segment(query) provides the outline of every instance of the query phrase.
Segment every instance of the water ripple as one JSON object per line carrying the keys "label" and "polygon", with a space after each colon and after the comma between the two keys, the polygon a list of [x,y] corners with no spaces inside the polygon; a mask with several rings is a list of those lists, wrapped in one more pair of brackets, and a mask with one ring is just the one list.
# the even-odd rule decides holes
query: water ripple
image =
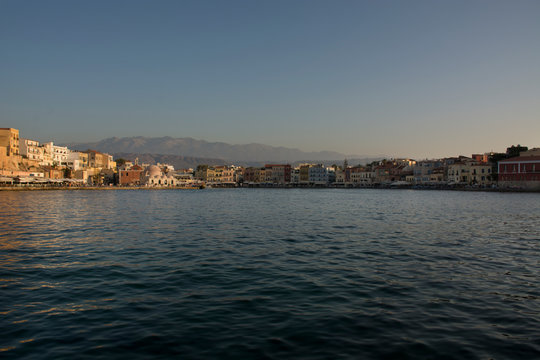
{"label": "water ripple", "polygon": [[4,205],[0,210],[0,317],[0,356],[7,359],[186,358],[309,359],[358,358],[445,359],[540,358],[540,264],[539,260],[540,194],[516,194],[362,190],[326,190],[224,189],[220,190],[133,192],[129,191],[0,193]]}

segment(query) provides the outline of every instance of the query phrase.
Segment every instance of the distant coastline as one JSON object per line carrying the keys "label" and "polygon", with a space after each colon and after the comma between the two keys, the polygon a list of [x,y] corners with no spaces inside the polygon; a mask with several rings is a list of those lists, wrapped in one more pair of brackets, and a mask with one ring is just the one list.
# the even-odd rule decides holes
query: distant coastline
{"label": "distant coastline", "polygon": [[[266,163],[262,166],[249,166],[234,164],[224,164],[200,163],[193,167],[179,168],[168,161],[187,160],[194,162],[195,158],[178,157],[161,155],[157,158],[147,154],[145,163],[135,152],[127,153],[131,158],[115,158],[110,154],[91,149],[80,151],[57,145],[53,142],[41,143],[32,139],[21,138],[18,128],[0,128],[0,185],[16,188],[27,187],[42,189],[59,188],[73,188],[102,189],[111,186],[141,188],[180,188],[221,187],[298,188],[409,188],[415,189],[472,190],[505,189],[509,191],[529,190],[540,191],[540,148],[529,148],[520,144],[508,147],[504,153],[493,153],[473,154],[469,157],[463,155],[427,160],[418,160],[407,158],[396,158],[377,160],[362,164],[350,165],[346,157],[339,166],[337,161],[329,166],[323,162],[281,163]],[[243,148],[247,156],[254,156],[256,144],[249,144],[250,148]],[[158,138],[159,142],[174,142],[172,138]],[[130,150],[136,150],[121,140],[121,145]],[[152,163],[158,159],[165,162]]]}

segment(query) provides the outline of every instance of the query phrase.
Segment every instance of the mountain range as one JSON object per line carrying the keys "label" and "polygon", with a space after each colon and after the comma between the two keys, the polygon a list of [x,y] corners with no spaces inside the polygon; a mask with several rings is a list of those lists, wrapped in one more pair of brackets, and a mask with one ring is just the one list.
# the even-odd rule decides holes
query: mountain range
{"label": "mountain range", "polygon": [[293,148],[278,147],[254,143],[239,145],[234,145],[222,142],[211,142],[191,138],[155,137],[139,137],[114,137],[91,143],[71,143],[63,145],[75,150],[84,150],[91,149],[111,154],[117,157],[131,157],[144,154],[148,157],[155,154],[164,155],[172,155],[181,158],[186,164],[195,162],[212,164],[225,163],[234,163],[252,165],[275,162],[295,163],[303,161],[320,162],[342,162],[344,158],[355,159],[361,159],[366,161],[383,157],[370,157],[350,156],[337,152],[331,151],[308,152]]}

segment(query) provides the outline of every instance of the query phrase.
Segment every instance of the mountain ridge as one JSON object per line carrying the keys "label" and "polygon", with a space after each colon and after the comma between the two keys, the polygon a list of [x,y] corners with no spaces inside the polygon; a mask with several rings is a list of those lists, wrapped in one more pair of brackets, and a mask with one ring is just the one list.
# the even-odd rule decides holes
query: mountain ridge
{"label": "mountain ridge", "polygon": [[337,159],[354,158],[376,158],[364,156],[350,156],[334,151],[321,151],[313,152],[303,151],[299,149],[280,146],[273,146],[255,143],[241,144],[230,144],[223,142],[211,142],[204,140],[200,140],[189,137],[175,138],[169,136],[159,137],[151,137],[138,136],[134,137],[112,137],[95,142],[81,143],[68,143],[63,145],[75,150],[83,150],[92,149],[112,154],[153,154],[183,156],[183,157],[222,160],[226,162],[255,162],[259,163],[270,162],[324,161],[333,161]]}

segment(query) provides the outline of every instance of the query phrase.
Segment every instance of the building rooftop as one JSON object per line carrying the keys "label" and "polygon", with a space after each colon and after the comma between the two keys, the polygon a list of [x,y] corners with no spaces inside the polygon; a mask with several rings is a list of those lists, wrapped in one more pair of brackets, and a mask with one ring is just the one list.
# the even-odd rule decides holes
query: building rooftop
{"label": "building rooftop", "polygon": [[519,157],[515,157],[507,159],[506,159],[499,161],[499,163],[504,162],[511,162],[522,161],[524,162],[529,161],[533,161],[540,160],[540,156],[517,156]]}

